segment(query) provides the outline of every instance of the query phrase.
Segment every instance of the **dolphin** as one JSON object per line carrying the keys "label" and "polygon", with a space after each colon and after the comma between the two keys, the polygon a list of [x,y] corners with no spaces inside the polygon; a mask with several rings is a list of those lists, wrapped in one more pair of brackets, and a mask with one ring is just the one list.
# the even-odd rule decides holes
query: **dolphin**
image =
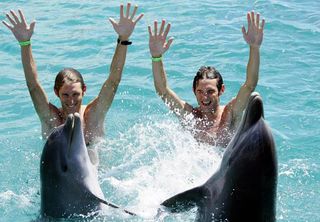
{"label": "dolphin", "polygon": [[239,221],[251,221],[255,222],[270,221],[275,221],[276,207],[277,169],[277,159],[274,140],[270,129],[264,119],[263,100],[257,92],[251,94],[240,124],[235,134],[224,152],[219,169],[202,185],[176,195],[164,201],[162,204],[168,210],[172,212],[182,212],[197,206],[197,215],[196,220],[201,222],[216,221],[226,221],[230,222]]}
{"label": "dolphin", "polygon": [[[40,166],[41,192],[41,216],[45,217],[62,218],[71,217],[77,215],[93,215],[103,208],[103,204],[115,208],[120,208],[116,205],[104,200],[104,196],[98,181],[97,170],[91,162],[88,153],[84,138],[80,117],[78,113],[68,115],[66,123],[58,127],[49,135],[42,152]],[[124,210],[127,214],[135,215],[134,213]]]}

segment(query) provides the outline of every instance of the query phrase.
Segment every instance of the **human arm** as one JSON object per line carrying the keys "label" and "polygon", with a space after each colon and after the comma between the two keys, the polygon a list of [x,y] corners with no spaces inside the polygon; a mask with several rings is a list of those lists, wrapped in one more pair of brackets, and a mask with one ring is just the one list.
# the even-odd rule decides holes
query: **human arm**
{"label": "human arm", "polygon": [[109,19],[115,31],[118,35],[118,38],[121,42],[118,44],[116,46],[115,52],[111,63],[109,76],[102,86],[101,90],[98,95],[88,106],[87,118],[89,118],[88,123],[95,125],[103,122],[106,113],[110,107],[114,98],[116,92],[121,79],[123,69],[125,62],[127,50],[127,45],[120,44],[124,41],[128,41],[134,29],[136,24],[143,16],[143,14],[138,15],[137,18],[134,18],[138,8],[136,5],[131,15],[130,16],[130,12],[131,4],[128,2],[126,12],[124,15],[124,7],[122,4],[120,7],[120,20],[117,22],[112,18]]}
{"label": "human arm", "polygon": [[[27,86],[37,113],[42,123],[46,122],[50,120],[50,111],[56,108],[49,103],[47,96],[45,92],[39,82],[38,77],[36,65],[32,53],[32,49],[31,44],[27,45],[21,46],[21,57]],[[31,37],[32,37],[35,25],[35,20],[28,25],[22,11],[18,10],[19,15],[20,19],[15,12],[11,10],[9,15],[9,13],[5,14],[7,18],[11,24],[7,23],[6,21],[2,21],[5,26],[12,32],[18,42],[23,42],[30,41]]]}
{"label": "human arm", "polygon": [[249,59],[247,66],[246,77],[246,81],[241,87],[232,106],[232,119],[235,125],[236,126],[240,121],[242,117],[242,113],[246,106],[251,93],[254,91],[258,81],[259,76],[260,54],[260,47],[262,43],[263,37],[263,32],[265,21],[263,18],[260,25],[260,15],[253,12],[248,12],[247,14],[248,30],[245,29],[245,27],[242,27],[243,36],[250,48]]}
{"label": "human arm", "polygon": [[154,31],[152,32],[151,26],[148,26],[149,36],[149,47],[152,58],[161,58],[157,60],[153,59],[152,64],[152,68],[154,80],[155,89],[158,94],[165,103],[172,110],[179,116],[184,116],[184,115],[192,112],[192,106],[187,103],[179,98],[173,90],[168,86],[167,77],[162,59],[163,54],[168,50],[173,41],[173,38],[169,38],[167,42],[167,36],[170,30],[171,25],[169,24],[165,25],[165,20],[162,20],[159,32],[158,31],[158,25],[157,21],[154,21]]}

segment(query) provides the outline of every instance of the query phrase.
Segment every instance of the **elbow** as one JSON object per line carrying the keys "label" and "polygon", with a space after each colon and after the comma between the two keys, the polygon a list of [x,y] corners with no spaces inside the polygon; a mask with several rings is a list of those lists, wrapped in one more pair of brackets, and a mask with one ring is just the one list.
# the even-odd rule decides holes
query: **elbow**
{"label": "elbow", "polygon": [[256,83],[245,83],[243,86],[246,90],[252,93],[255,89],[257,85]]}
{"label": "elbow", "polygon": [[166,92],[162,90],[160,91],[161,90],[157,90],[157,94],[162,98],[164,98],[166,94]]}
{"label": "elbow", "polygon": [[166,88],[164,87],[160,87],[156,85],[155,86],[155,87],[157,94],[161,97],[165,96],[167,92]]}

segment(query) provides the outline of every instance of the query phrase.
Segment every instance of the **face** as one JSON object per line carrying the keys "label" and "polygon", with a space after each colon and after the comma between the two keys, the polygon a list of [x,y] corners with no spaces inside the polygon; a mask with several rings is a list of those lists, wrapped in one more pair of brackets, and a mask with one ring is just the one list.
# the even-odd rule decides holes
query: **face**
{"label": "face", "polygon": [[79,82],[75,83],[64,83],[62,87],[59,90],[58,95],[56,91],[57,95],[60,99],[63,111],[68,114],[72,114],[76,112],[79,112],[81,107],[83,95],[84,95],[84,91],[82,89],[81,84],[82,83]]}
{"label": "face", "polygon": [[195,92],[196,97],[199,105],[200,110],[203,112],[209,112],[211,113],[216,111],[219,105],[219,94],[217,86],[217,79],[200,79],[196,87]]}

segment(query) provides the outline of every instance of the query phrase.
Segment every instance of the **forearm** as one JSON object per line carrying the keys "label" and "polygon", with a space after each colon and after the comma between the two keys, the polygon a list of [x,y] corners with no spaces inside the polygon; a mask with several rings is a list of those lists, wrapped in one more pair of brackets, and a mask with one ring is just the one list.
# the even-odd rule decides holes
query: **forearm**
{"label": "forearm", "polygon": [[108,79],[112,84],[118,85],[120,82],[124,65],[125,65],[126,56],[127,52],[127,45],[117,44],[113,58],[111,64],[110,69],[110,73]]}
{"label": "forearm", "polygon": [[38,87],[39,84],[37,78],[37,70],[35,62],[33,58],[31,45],[27,45],[29,46],[22,46],[21,49],[21,58],[25,76],[27,85],[30,91]]}
{"label": "forearm", "polygon": [[164,68],[163,62],[162,61],[154,62],[153,60],[152,64],[152,68],[153,72],[154,82],[155,88],[158,94],[162,97],[165,95],[168,88],[167,87],[167,79],[166,74]]}
{"label": "forearm", "polygon": [[153,60],[152,65],[152,66],[154,81],[155,88],[158,94],[165,103],[172,110],[179,116],[186,114],[184,113],[189,113],[192,111],[192,107],[190,105],[186,104],[186,102],[180,99],[176,93],[169,88],[167,81],[167,77],[164,68],[163,62],[159,61],[155,62]]}
{"label": "forearm", "polygon": [[50,113],[49,108],[49,102],[45,92],[40,84],[38,80],[36,65],[32,55],[32,50],[31,45],[27,45],[29,46],[25,46],[21,47],[21,57],[24,71],[27,85],[30,95],[34,105],[34,107],[39,116],[41,121],[46,120],[47,120]]}
{"label": "forearm", "polygon": [[97,98],[95,107],[103,113],[105,113],[108,109],[110,106],[112,102],[120,82],[121,81],[122,73],[126,58],[127,48],[128,46],[120,44],[117,44],[116,47],[114,55],[110,66],[110,73],[106,81],[105,81]]}
{"label": "forearm", "polygon": [[259,76],[260,57],[260,51],[259,47],[254,47],[250,46],[250,50],[249,59],[247,66],[247,73],[245,85],[250,91],[254,91],[254,90],[257,85],[258,80]]}

